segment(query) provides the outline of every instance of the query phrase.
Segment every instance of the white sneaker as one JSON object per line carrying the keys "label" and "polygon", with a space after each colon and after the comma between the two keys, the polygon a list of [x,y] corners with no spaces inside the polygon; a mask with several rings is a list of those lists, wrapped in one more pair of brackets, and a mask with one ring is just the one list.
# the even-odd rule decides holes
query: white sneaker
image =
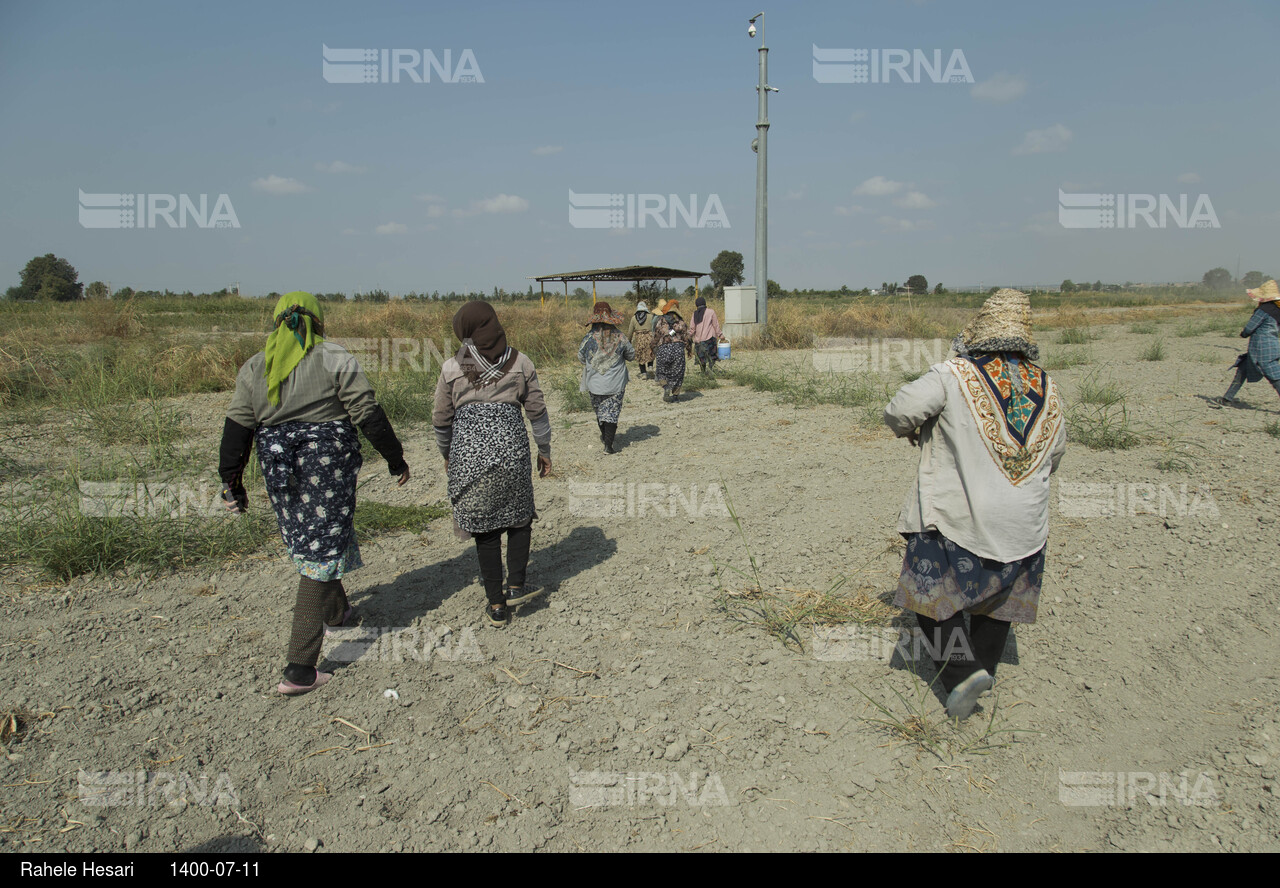
{"label": "white sneaker", "polygon": [[967,718],[972,712],[980,695],[994,687],[994,679],[986,670],[980,669],[962,682],[948,695],[946,705],[947,717],[961,719]]}

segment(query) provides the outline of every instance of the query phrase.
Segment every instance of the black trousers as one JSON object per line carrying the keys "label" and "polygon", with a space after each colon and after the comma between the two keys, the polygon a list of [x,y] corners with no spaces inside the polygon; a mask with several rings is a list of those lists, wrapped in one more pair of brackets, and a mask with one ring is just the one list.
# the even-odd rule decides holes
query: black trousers
{"label": "black trousers", "polygon": [[287,652],[288,663],[308,670],[316,666],[322,648],[324,625],[336,625],[342,618],[348,606],[348,601],[341,579],[323,582],[300,576],[292,626]]}
{"label": "black trousers", "polygon": [[506,597],[503,587],[503,569],[501,555],[501,537],[505,531],[508,539],[507,568],[507,584],[513,588],[524,585],[531,541],[531,522],[523,527],[492,531],[474,535],[482,580],[484,585],[487,599],[490,605],[503,603]]}
{"label": "black trousers", "polygon": [[984,669],[994,678],[999,660],[1003,652],[1011,626],[1009,622],[977,614],[970,614],[970,627],[966,630],[963,612],[958,612],[945,621],[937,621],[920,614],[916,616],[935,666],[939,669],[941,682],[947,693],[980,669]]}

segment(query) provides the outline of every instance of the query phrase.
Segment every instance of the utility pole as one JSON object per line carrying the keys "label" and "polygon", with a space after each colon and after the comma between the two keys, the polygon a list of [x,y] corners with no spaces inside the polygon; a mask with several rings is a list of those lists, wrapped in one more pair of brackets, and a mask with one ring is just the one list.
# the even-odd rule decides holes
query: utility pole
{"label": "utility pole", "polygon": [[767,50],[764,31],[764,11],[750,19],[749,36],[755,37],[755,20],[760,19],[761,44],[758,50],[759,67],[757,136],[752,145],[757,155],[756,214],[754,271],[757,308],[757,321],[763,329],[767,322],[768,279],[767,274],[767,135],[769,127],[767,108],[768,93],[779,91],[767,84]]}

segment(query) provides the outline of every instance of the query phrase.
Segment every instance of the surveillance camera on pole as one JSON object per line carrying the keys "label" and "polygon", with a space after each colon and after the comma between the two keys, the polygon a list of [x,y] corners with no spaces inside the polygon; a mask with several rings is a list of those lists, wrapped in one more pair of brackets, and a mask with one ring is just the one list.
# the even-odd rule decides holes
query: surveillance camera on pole
{"label": "surveillance camera on pole", "polygon": [[752,143],[752,149],[757,155],[756,226],[754,271],[757,309],[756,321],[763,327],[767,322],[767,143],[768,122],[767,109],[768,93],[779,91],[767,84],[767,50],[764,31],[764,11],[749,19],[748,36],[756,37],[756,21],[760,20],[760,32],[761,44],[758,50],[759,64],[757,137]]}

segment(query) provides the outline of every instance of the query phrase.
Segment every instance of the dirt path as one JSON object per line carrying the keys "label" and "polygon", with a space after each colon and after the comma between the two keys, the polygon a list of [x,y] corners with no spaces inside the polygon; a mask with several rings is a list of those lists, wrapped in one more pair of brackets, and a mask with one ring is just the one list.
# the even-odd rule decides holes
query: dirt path
{"label": "dirt path", "polygon": [[[1107,453],[1071,446],[1055,484],[1048,567],[1039,623],[1016,628],[999,675],[999,691],[960,732],[941,726],[938,755],[885,731],[863,693],[905,722],[919,686],[900,658],[889,663],[837,644],[792,650],[761,629],[732,623],[717,607],[716,564],[749,569],[748,553],[720,504],[723,489],[738,510],[767,589],[824,589],[844,575],[851,587],[890,594],[902,558],[895,520],[915,466],[916,451],[836,407],[798,409],[728,384],[666,406],[654,385],[633,380],[620,421],[621,454],[605,458],[589,417],[554,409],[556,478],[540,481],[530,578],[553,591],[502,631],[483,625],[474,549],[456,541],[443,520],[425,535],[386,535],[363,546],[367,566],[348,581],[366,634],[331,640],[325,651],[340,669],[326,690],[292,701],[274,695],[297,576],[276,549],[201,573],[87,579],[12,596],[0,647],[5,703],[41,714],[0,763],[0,848],[7,850],[440,850],[469,849],[1280,850],[1280,820],[1275,507],[1280,457],[1266,425],[1277,420],[1274,392],[1258,384],[1244,392],[1262,410],[1210,411],[1202,398],[1225,389],[1232,337],[1167,338],[1165,361],[1136,359],[1152,338],[1110,326],[1090,348],[1095,363],[1053,373],[1070,399],[1090,372],[1111,377],[1128,389],[1131,419],[1160,442]],[[362,495],[391,502],[440,500],[445,484],[429,427],[407,433],[412,489],[394,492],[380,462]],[[806,361],[807,354],[735,357],[735,361]],[[920,711],[937,720],[942,707],[927,694]],[[214,428],[221,398],[208,399],[209,426]],[[369,644],[378,626],[399,634]],[[95,795],[130,805],[86,805]],[[137,772],[159,773],[138,790]]]}

